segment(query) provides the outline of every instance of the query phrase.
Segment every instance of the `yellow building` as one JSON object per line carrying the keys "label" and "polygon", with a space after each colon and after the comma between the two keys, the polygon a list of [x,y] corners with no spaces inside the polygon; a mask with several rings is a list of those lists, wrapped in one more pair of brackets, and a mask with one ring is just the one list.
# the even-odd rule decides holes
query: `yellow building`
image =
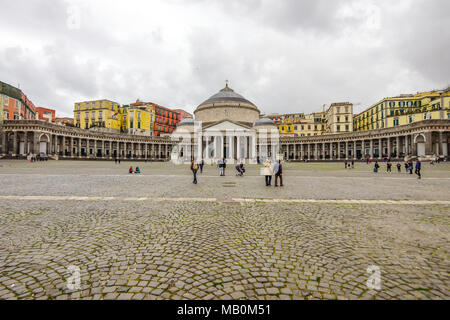
{"label": "yellow building", "polygon": [[281,135],[304,136],[314,136],[323,134],[326,131],[325,114],[324,112],[317,112],[306,115],[302,113],[288,114],[273,114],[266,116],[273,120],[277,126]]}
{"label": "yellow building", "polygon": [[120,114],[121,110],[120,104],[109,100],[104,99],[102,100],[88,101],[75,103],[74,110],[74,125],[80,128],[87,129],[95,127],[104,128],[120,131],[121,129],[121,118]]}
{"label": "yellow building", "polygon": [[348,102],[342,102],[340,103],[332,103],[325,113],[326,133],[334,133],[349,132],[353,131],[353,105]]}
{"label": "yellow building", "polygon": [[104,99],[102,100],[79,102],[75,103],[74,112],[74,126],[85,129],[96,128],[102,128],[102,130],[114,131],[133,134],[152,135],[155,119],[154,112],[154,107],[150,105],[134,106],[135,105],[127,106],[129,105],[120,106],[120,104],[109,100]]}
{"label": "yellow building", "polygon": [[405,94],[395,97],[385,98],[378,102],[359,114],[354,116],[354,130],[359,131],[372,130],[376,129],[393,127],[427,119],[450,119],[450,87],[444,90],[422,92],[415,94]]}
{"label": "yellow building", "polygon": [[152,135],[155,118],[154,115],[154,108],[150,107],[148,108],[145,106],[123,106],[121,112],[122,127],[122,131],[132,134]]}

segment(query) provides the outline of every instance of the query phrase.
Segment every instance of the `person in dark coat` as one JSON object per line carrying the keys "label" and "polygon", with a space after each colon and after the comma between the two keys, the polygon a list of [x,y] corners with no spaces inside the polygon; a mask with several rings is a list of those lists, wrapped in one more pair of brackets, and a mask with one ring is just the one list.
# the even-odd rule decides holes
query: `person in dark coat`
{"label": "person in dark coat", "polygon": [[284,186],[283,185],[282,174],[282,166],[280,160],[277,160],[279,161],[275,163],[274,167],[273,172],[275,176],[275,187],[279,186],[278,185],[278,178],[280,181],[280,187]]}
{"label": "person in dark coat", "polygon": [[420,178],[421,180],[421,172],[420,174],[421,168],[421,163],[419,159],[416,160],[415,168],[415,172],[417,175],[419,180]]}

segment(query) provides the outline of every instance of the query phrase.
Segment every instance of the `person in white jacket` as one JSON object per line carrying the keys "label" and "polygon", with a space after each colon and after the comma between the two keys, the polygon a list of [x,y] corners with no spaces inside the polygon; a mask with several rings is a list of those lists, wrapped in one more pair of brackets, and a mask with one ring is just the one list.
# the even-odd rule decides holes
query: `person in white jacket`
{"label": "person in white jacket", "polygon": [[271,162],[269,159],[267,159],[264,165],[264,169],[263,171],[265,178],[266,186],[271,186],[271,180],[273,173]]}

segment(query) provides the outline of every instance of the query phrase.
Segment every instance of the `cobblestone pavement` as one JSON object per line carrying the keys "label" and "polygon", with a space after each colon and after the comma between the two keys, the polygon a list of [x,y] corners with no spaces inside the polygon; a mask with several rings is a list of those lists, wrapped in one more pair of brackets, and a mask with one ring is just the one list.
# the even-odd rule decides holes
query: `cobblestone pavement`
{"label": "cobblestone pavement", "polygon": [[[315,199],[335,199],[324,170],[310,173],[310,178],[299,175],[282,189],[260,187],[257,167],[250,168],[250,177],[225,177],[230,185],[244,183],[242,190],[221,185],[212,193],[217,200],[195,201],[189,192],[194,188],[187,173],[164,164],[149,164],[147,176],[121,176],[113,166],[108,176],[93,176],[89,173],[94,164],[81,164],[71,169],[61,161],[28,169],[28,164],[12,164],[1,161],[0,165],[1,195],[78,195],[87,197],[83,200],[52,200],[0,198],[0,299],[373,299],[448,299],[450,295],[449,259],[450,239],[450,206],[437,201],[432,204],[412,204],[407,201],[393,206],[389,199],[414,199],[416,195],[427,192],[423,200],[448,200],[448,167],[433,168],[435,177],[418,181],[409,177],[366,176],[374,185],[370,199],[383,199],[387,201],[353,203],[339,202],[236,202],[229,197],[251,198],[252,193],[272,198],[303,198],[302,190]],[[166,180],[169,185],[182,185],[170,197],[187,197],[176,201],[151,200],[166,192],[157,192],[158,188],[171,188],[153,184],[164,183],[163,174],[171,171],[172,177]],[[366,193],[358,193],[359,185],[351,185],[350,181],[359,179],[328,164],[330,176],[342,175],[341,179],[360,199],[365,199]],[[368,266],[379,266],[381,274],[381,289],[377,290],[367,288]],[[206,192],[193,192],[198,197],[208,198],[207,186],[212,186],[220,178],[212,176],[213,168],[208,168],[203,179]],[[118,196],[145,195],[147,200],[126,201],[91,198],[98,194]],[[70,266],[80,269],[80,289],[68,289],[67,284],[74,274]],[[382,179],[385,190],[381,197],[374,179]],[[295,175],[297,167],[286,165],[286,171]],[[414,188],[419,190],[412,196],[407,191]],[[332,185],[337,193],[341,186],[337,183]],[[395,192],[399,186],[406,190]],[[311,184],[315,191],[307,191]],[[321,185],[326,194],[319,192]]]}

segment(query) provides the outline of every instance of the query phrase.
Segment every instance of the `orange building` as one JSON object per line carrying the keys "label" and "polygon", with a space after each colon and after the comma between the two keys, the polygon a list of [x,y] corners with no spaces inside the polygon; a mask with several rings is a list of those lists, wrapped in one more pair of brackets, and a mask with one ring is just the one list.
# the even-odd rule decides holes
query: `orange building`
{"label": "orange building", "polygon": [[35,119],[36,109],[34,105],[21,90],[17,88],[5,83],[0,81],[0,110],[1,112],[0,119],[8,120],[21,119]]}
{"label": "orange building", "polygon": [[50,122],[55,122],[55,110],[41,107],[37,107],[36,110],[36,112],[38,116],[37,120],[42,120]]}

